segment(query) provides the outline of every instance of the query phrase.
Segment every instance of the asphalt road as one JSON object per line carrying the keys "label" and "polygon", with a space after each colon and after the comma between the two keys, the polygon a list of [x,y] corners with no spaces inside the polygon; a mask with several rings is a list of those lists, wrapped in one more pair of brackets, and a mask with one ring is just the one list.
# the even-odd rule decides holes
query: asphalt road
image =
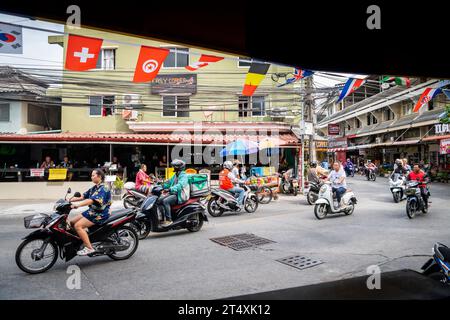
{"label": "asphalt road", "polygon": [[[51,204],[40,202],[35,205],[4,201],[0,203],[0,299],[215,299],[314,284],[367,275],[366,267],[377,264],[383,272],[408,268],[417,271],[430,255],[433,244],[437,241],[450,245],[450,184],[431,184],[432,202],[428,215],[418,215],[413,221],[406,216],[405,202],[394,204],[385,178],[380,178],[375,182],[369,182],[358,176],[347,181],[357,195],[359,202],[352,216],[332,216],[320,221],[315,218],[312,206],[307,205],[304,196],[281,196],[279,200],[261,206],[255,214],[229,214],[219,218],[211,218],[200,232],[194,233],[183,231],[152,235],[140,242],[138,250],[132,258],[126,261],[113,261],[106,257],[89,258],[80,256],[67,263],[59,260],[52,269],[43,274],[29,276],[18,269],[14,261],[15,251],[21,240],[29,231],[23,228],[23,216],[29,215],[32,209],[51,208]],[[248,250],[238,251],[216,244],[208,239],[239,233],[250,233],[276,241],[271,244]],[[297,254],[320,260],[325,263],[300,271],[275,260]],[[77,264],[82,272],[81,289],[67,289],[66,282],[68,278],[67,266]]]}

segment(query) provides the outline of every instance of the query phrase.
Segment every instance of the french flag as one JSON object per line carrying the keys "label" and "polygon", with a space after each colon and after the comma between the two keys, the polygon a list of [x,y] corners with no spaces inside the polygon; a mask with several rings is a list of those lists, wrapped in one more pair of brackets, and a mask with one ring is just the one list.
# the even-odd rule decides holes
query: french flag
{"label": "french flag", "polygon": [[338,103],[344,99],[346,97],[352,93],[364,84],[367,81],[364,79],[349,78],[345,84],[343,89],[342,90],[336,103]]}
{"label": "french flag", "polygon": [[415,112],[419,111],[420,108],[425,104],[426,104],[434,98],[437,94],[442,93],[442,89],[440,88],[426,88],[420,97],[413,110]]}

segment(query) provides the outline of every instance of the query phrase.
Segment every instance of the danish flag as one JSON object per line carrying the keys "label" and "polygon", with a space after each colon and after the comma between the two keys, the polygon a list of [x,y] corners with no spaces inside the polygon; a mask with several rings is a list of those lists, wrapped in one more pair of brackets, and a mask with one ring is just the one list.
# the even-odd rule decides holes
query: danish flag
{"label": "danish flag", "polygon": [[224,59],[223,57],[219,57],[210,55],[206,55],[202,54],[199,59],[199,61],[190,65],[184,67],[190,71],[194,71],[198,70],[198,69],[206,66],[210,64],[208,63],[212,63],[220,61]]}
{"label": "danish flag", "polygon": [[103,41],[102,39],[93,38],[75,35],[69,35],[68,43],[67,47],[66,60],[65,68],[69,70],[79,71],[83,71],[95,68],[96,66],[99,55]]}

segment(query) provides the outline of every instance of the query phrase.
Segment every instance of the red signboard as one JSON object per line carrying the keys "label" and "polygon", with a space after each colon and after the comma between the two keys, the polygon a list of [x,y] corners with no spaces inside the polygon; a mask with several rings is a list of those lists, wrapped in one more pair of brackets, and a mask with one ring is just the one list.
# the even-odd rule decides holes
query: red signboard
{"label": "red signboard", "polygon": [[328,135],[339,135],[340,133],[340,128],[339,124],[328,124]]}

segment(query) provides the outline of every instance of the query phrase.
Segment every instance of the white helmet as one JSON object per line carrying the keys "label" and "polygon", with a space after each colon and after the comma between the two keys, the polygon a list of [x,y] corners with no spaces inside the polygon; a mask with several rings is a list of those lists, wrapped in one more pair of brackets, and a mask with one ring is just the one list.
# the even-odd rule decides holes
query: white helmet
{"label": "white helmet", "polygon": [[226,169],[231,170],[233,166],[232,162],[230,161],[226,161],[223,163],[223,167]]}

